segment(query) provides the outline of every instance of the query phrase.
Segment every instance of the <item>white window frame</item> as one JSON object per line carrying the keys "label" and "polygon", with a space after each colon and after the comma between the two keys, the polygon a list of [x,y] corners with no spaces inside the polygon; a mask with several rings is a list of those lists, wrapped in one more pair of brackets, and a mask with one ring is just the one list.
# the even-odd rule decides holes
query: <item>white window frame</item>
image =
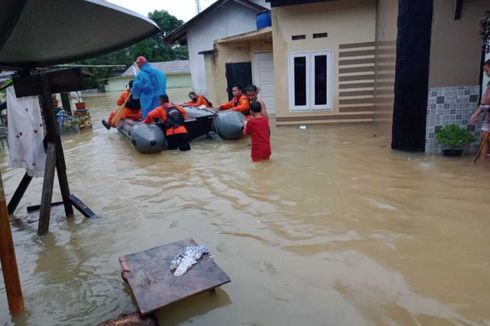
{"label": "white window frame", "polygon": [[[312,111],[333,111],[333,70],[332,66],[333,58],[333,51],[329,49],[324,50],[304,51],[299,51],[289,52],[288,57],[288,68],[289,90],[289,106],[291,112]],[[314,60],[315,56],[319,56],[322,55],[326,55],[327,59],[327,105],[315,105],[315,90],[314,83],[315,73]],[[295,98],[294,63],[294,59],[298,57],[306,57],[306,105],[299,106],[295,105]]]}

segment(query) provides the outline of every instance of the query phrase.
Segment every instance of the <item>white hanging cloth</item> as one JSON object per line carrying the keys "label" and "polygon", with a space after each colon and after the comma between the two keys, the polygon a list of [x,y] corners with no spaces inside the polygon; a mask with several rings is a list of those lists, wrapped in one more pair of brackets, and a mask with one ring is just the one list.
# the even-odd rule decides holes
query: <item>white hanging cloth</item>
{"label": "white hanging cloth", "polygon": [[41,110],[37,96],[33,96],[17,98],[14,87],[11,86],[6,89],[7,97],[8,135],[10,166],[16,168],[25,168],[28,175],[34,177],[42,177],[44,174],[46,155],[43,144],[44,136],[44,125],[41,114]]}

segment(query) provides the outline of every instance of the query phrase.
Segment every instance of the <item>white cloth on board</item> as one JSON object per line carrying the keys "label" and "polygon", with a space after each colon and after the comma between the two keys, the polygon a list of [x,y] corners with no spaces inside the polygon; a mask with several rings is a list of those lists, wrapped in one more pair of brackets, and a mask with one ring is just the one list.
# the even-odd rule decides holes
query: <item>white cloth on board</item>
{"label": "white cloth on board", "polygon": [[34,177],[42,177],[44,174],[46,155],[43,144],[44,136],[44,130],[39,101],[37,96],[33,96],[17,98],[14,87],[11,86],[7,88],[7,106],[8,126],[9,162],[11,167],[18,168],[25,168],[28,175]]}

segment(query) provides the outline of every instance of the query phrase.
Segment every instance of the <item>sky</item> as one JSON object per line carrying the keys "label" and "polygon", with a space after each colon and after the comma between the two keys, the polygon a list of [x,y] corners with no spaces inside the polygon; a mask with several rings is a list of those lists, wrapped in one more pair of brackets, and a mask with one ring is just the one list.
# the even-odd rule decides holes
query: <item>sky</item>
{"label": "sky", "polygon": [[[145,16],[150,12],[157,10],[165,10],[174,16],[184,21],[187,21],[196,15],[197,13],[195,0],[107,0],[110,2],[139,13]],[[200,0],[201,7],[202,11],[217,0]]]}

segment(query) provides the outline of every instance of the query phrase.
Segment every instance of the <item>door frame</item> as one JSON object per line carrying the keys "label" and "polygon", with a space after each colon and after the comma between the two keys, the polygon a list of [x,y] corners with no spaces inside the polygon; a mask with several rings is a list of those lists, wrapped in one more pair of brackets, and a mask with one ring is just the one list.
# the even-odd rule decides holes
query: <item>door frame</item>
{"label": "door frame", "polygon": [[[257,51],[252,53],[252,78],[253,84],[259,87],[259,89],[261,85],[258,85],[257,75],[258,69],[258,57],[255,55],[262,54],[271,54],[273,58],[273,51]],[[275,79],[275,72],[274,59],[272,59],[273,67],[273,74],[274,90],[276,86]],[[276,110],[276,108],[274,105],[274,109],[272,113],[275,114]],[[276,96],[276,92],[274,91],[274,99]]]}

